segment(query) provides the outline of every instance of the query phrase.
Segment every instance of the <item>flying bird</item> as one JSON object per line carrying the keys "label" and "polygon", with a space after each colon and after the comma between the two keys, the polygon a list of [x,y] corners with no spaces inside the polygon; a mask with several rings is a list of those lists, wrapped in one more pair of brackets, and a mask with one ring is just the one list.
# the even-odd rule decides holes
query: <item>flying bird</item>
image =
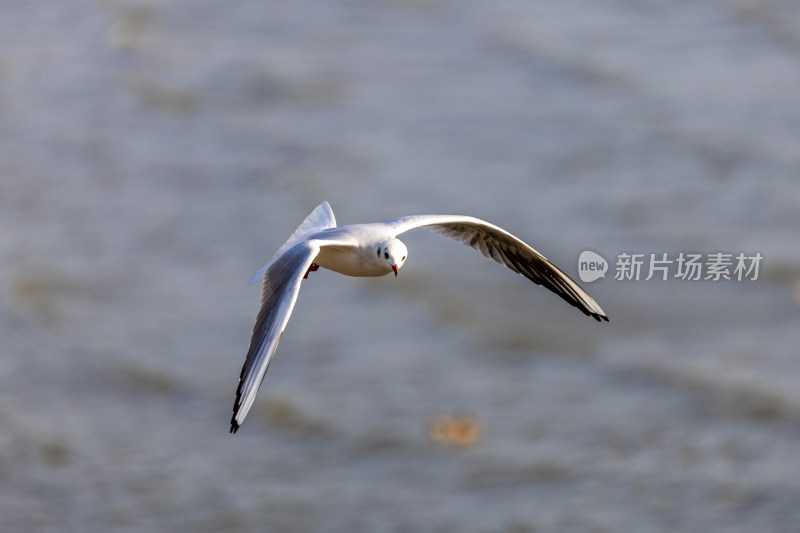
{"label": "flying bird", "polygon": [[394,273],[395,277],[409,255],[406,246],[397,236],[412,229],[425,227],[470,246],[537,284],[546,287],[585,314],[599,321],[608,319],[601,307],[571,278],[526,243],[499,227],[474,217],[450,215],[423,215],[409,216],[368,224],[359,224],[337,227],[332,209],[326,201],[314,209],[265,266],[254,275],[249,284],[262,281],[261,305],[253,330],[248,353],[240,377],[234,405],[230,431],[234,434],[243,422],[252,406],[295,304],[302,280],[321,267],[349,276],[374,277]]}

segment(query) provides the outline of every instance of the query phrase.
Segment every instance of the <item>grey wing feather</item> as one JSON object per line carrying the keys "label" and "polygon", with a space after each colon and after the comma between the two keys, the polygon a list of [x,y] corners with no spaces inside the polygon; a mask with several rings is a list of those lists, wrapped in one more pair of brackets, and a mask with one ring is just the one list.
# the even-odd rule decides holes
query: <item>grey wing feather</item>
{"label": "grey wing feather", "polygon": [[304,274],[318,254],[320,246],[313,241],[302,241],[272,261],[263,278],[261,306],[254,327],[247,357],[241,372],[231,422],[231,432],[235,433],[249,412],[261,384],[265,376],[282,334],[296,301]]}
{"label": "grey wing feather", "polygon": [[578,284],[536,250],[503,229],[477,218],[466,216],[438,215],[419,215],[390,220],[383,223],[388,226],[395,236],[408,230],[420,227],[426,227],[476,249],[486,256],[534,282],[547,288],[578,309],[585,314],[599,320],[608,320],[606,313]]}

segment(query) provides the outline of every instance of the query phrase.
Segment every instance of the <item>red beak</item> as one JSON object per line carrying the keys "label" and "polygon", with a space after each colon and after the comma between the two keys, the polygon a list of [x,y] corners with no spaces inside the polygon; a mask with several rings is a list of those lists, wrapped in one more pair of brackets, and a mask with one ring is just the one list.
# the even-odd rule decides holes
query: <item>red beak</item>
{"label": "red beak", "polygon": [[394,272],[396,277],[397,277],[398,272],[398,268],[400,268],[396,265],[392,265],[392,268]]}

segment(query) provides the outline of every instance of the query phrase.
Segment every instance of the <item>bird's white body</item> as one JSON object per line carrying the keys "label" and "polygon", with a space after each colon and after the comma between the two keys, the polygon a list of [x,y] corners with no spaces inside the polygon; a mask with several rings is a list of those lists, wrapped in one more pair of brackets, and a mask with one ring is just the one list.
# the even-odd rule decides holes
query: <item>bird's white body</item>
{"label": "bird's white body", "polygon": [[[347,276],[362,277],[374,277],[386,275],[393,271],[391,266],[382,255],[387,244],[386,235],[370,225],[353,225],[323,231],[317,234],[310,236],[310,240],[319,240],[320,250],[314,261],[319,267],[325,268]],[[348,244],[325,244],[331,240]],[[399,244],[399,239],[393,239]]]}
{"label": "bird's white body", "polygon": [[269,262],[252,277],[251,284],[262,279],[262,300],[244,367],[241,374],[231,424],[231,432],[236,432],[249,411],[295,304],[300,285],[309,272],[321,267],[349,276],[374,277],[398,272],[408,256],[407,246],[395,236],[418,227],[427,227],[477,249],[487,256],[536,283],[547,287],[587,315],[599,320],[609,320],[601,307],[570,278],[538,252],[503,229],[474,217],[450,215],[421,215],[404,217],[371,224],[360,224],[337,227],[333,213],[327,202],[323,202],[303,222]]}
{"label": "bird's white body", "polygon": [[370,252],[372,246],[368,249],[360,246],[344,247],[331,245],[322,247],[314,262],[319,266],[347,276],[362,277],[374,277],[386,275],[391,272],[391,268],[386,268],[386,264],[377,260],[374,254]]}

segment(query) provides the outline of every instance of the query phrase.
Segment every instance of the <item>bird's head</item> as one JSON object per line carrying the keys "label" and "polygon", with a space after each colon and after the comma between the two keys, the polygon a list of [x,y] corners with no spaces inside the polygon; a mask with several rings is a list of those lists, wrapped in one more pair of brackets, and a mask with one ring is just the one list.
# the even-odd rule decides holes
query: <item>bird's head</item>
{"label": "bird's head", "polygon": [[397,275],[399,269],[403,264],[407,257],[408,252],[404,243],[396,238],[393,238],[380,244],[377,252],[378,258],[386,267],[387,273],[392,271]]}

